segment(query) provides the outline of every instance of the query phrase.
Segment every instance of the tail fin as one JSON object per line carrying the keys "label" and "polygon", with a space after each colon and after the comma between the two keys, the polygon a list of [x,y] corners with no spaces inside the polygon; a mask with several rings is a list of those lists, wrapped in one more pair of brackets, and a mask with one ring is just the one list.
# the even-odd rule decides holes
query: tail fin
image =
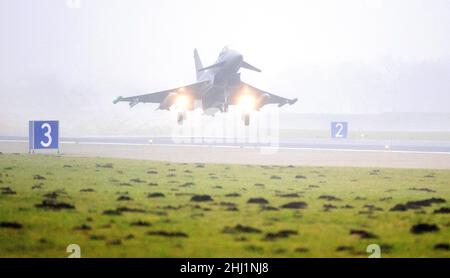
{"label": "tail fin", "polygon": [[198,53],[197,49],[194,49],[194,58],[195,62],[196,76],[197,80],[199,80],[200,76],[203,73],[200,71],[199,70],[203,68],[203,66]]}

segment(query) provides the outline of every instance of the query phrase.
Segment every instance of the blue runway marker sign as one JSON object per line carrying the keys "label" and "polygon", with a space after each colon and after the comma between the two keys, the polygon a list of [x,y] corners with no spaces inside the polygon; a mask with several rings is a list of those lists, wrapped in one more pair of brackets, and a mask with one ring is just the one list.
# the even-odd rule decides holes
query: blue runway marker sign
{"label": "blue runway marker sign", "polygon": [[59,149],[59,121],[29,121],[29,150],[46,149]]}
{"label": "blue runway marker sign", "polygon": [[334,138],[347,138],[348,124],[347,122],[331,122],[331,137]]}

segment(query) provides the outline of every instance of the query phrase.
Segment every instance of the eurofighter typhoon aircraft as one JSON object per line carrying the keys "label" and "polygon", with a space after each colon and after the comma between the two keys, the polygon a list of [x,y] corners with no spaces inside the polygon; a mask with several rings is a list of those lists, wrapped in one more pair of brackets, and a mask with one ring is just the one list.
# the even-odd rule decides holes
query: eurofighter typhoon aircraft
{"label": "eurofighter typhoon aircraft", "polygon": [[243,56],[238,52],[225,47],[220,54],[216,62],[209,66],[203,67],[201,60],[196,49],[194,51],[194,56],[197,82],[186,86],[176,88],[153,93],[146,94],[128,97],[119,97],[112,103],[123,102],[129,102],[130,107],[133,107],[139,103],[158,103],[159,107],[156,109],[168,110],[174,106],[178,112],[177,122],[181,125],[186,118],[186,111],[198,108],[202,108],[205,114],[214,116],[216,112],[228,112],[229,105],[237,105],[241,108],[243,121],[245,125],[249,125],[250,119],[250,113],[254,110],[258,110],[265,105],[270,104],[276,104],[280,107],[286,104],[294,104],[298,98],[290,99],[284,98],[264,91],[247,84],[240,79],[240,69],[243,68],[258,72],[262,71],[243,60]]}

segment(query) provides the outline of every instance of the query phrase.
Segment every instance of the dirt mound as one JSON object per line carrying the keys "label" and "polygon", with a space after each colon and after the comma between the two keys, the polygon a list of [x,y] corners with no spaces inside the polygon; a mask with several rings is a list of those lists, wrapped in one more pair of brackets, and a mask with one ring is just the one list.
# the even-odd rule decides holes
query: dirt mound
{"label": "dirt mound", "polygon": [[130,224],[131,226],[146,227],[151,226],[151,223],[144,221],[139,220],[137,221],[131,222]]}
{"label": "dirt mound", "polygon": [[106,210],[102,212],[104,213],[102,214],[107,215],[112,215],[117,216],[115,215],[119,215],[123,214],[119,211],[115,210]]}
{"label": "dirt mound", "polygon": [[352,229],[351,231],[350,229],[350,235],[357,235],[362,239],[375,239],[379,237],[370,232],[363,230]]}
{"label": "dirt mound", "polygon": [[338,246],[336,249],[337,252],[349,251],[353,251],[354,249],[354,247],[350,246]]}
{"label": "dirt mound", "polygon": [[74,227],[74,230],[81,231],[85,231],[93,229],[88,225],[84,224],[82,224],[82,225]]}
{"label": "dirt mound", "polygon": [[321,199],[329,201],[341,201],[341,199],[331,195],[322,195],[317,198],[320,199]]}
{"label": "dirt mound", "polygon": [[127,195],[122,195],[118,197],[117,200],[118,201],[132,201],[133,199]]}
{"label": "dirt mound", "polygon": [[182,237],[187,238],[188,236],[186,233],[182,232],[170,232],[161,230],[159,231],[150,231],[145,234],[149,235],[154,236],[173,237]]}
{"label": "dirt mound", "polygon": [[105,243],[108,245],[121,245],[122,243],[120,239],[113,239],[115,240],[110,240]]}
{"label": "dirt mound", "polygon": [[195,183],[191,182],[187,182],[179,186],[182,187],[190,187],[195,185]]}
{"label": "dirt mound", "polygon": [[223,228],[222,232],[225,233],[231,234],[242,233],[259,233],[263,232],[259,229],[248,226],[240,225],[242,224],[237,224],[236,226],[232,227],[227,226]]}
{"label": "dirt mound", "polygon": [[58,192],[54,191],[52,192],[50,192],[43,195],[45,197],[49,199],[57,199],[55,198],[59,197],[60,194]]}
{"label": "dirt mound", "polygon": [[369,211],[383,211],[383,209],[374,205],[370,204],[366,204],[362,207],[365,208]]}
{"label": "dirt mound", "polygon": [[3,187],[1,188],[0,188],[2,196],[3,195],[15,195],[16,193],[17,192],[13,190],[9,187]]}
{"label": "dirt mound", "polygon": [[46,178],[45,177],[38,174],[36,175],[35,176],[34,174],[33,179],[38,180],[46,180]]}
{"label": "dirt mound", "polygon": [[307,207],[307,203],[303,202],[299,201],[301,202],[292,202],[282,205],[281,208],[290,209],[303,209]]}
{"label": "dirt mound", "polygon": [[300,197],[302,196],[297,193],[285,193],[287,194],[281,194],[277,195],[278,197],[289,198],[293,198]]}
{"label": "dirt mound", "polygon": [[238,193],[228,193],[230,194],[226,194],[225,197],[238,197],[242,196]]}
{"label": "dirt mound", "polygon": [[136,237],[132,234],[129,234],[125,236],[124,239],[126,240],[130,240],[135,238]]}
{"label": "dirt mound", "polygon": [[119,207],[118,206],[117,211],[121,212],[125,212],[140,213],[145,213],[145,210],[136,208],[130,208],[125,206],[123,207]]}
{"label": "dirt mound", "polygon": [[450,251],[450,245],[446,243],[439,243],[435,245],[434,244],[434,249],[437,250],[441,250]]}
{"label": "dirt mound", "polygon": [[408,190],[415,191],[420,191],[432,193],[434,193],[437,191],[427,188],[421,188],[411,187],[413,188],[409,188]]}
{"label": "dirt mound", "polygon": [[113,168],[113,164],[111,163],[99,164],[101,163],[96,163],[96,168]]}
{"label": "dirt mound", "polygon": [[32,190],[37,189],[42,189],[43,183],[38,183],[40,184],[36,184],[31,187]]}
{"label": "dirt mound", "polygon": [[416,225],[413,225],[410,230],[411,233],[416,234],[421,234],[429,232],[436,232],[440,230],[436,224],[432,224],[420,223]]}
{"label": "dirt mound", "polygon": [[181,205],[175,206],[171,205],[168,205],[164,206],[158,206],[157,208],[165,210],[178,210],[182,208],[182,206]]}
{"label": "dirt mound", "polygon": [[147,198],[163,198],[166,196],[162,193],[160,192],[157,192],[153,193],[149,193],[147,196]]}
{"label": "dirt mound", "polygon": [[20,229],[24,226],[21,224],[16,222],[12,222],[0,221],[0,228],[5,228],[16,229]]}
{"label": "dirt mound", "polygon": [[67,209],[75,209],[75,206],[71,204],[63,202],[58,202],[52,199],[48,199],[50,200],[43,200],[42,203],[34,205],[36,206],[34,207],[40,208],[56,210]]}
{"label": "dirt mound", "polygon": [[264,198],[257,197],[255,198],[251,198],[246,202],[249,204],[268,204],[269,202]]}
{"label": "dirt mound", "polygon": [[450,208],[448,207],[441,207],[441,208],[434,210],[433,214],[434,213],[439,214],[446,214],[450,213]]}
{"label": "dirt mound", "polygon": [[325,204],[323,205],[324,211],[329,211],[333,209],[337,209],[338,207],[331,204]]}
{"label": "dirt mound", "polygon": [[131,182],[138,183],[146,183],[146,181],[142,180],[139,178],[134,178],[130,179]]}
{"label": "dirt mound", "polygon": [[446,201],[445,199],[439,198],[434,198],[433,196],[433,198],[415,201],[410,201],[405,204],[398,204],[389,210],[392,211],[404,211],[412,209],[419,209],[423,207],[427,207],[433,205],[431,204],[445,203]]}
{"label": "dirt mound", "polygon": [[264,211],[278,211],[279,209],[275,207],[265,205],[260,208]]}
{"label": "dirt mound", "polygon": [[291,235],[297,235],[298,233],[297,231],[291,230],[280,230],[280,231],[273,233],[266,233],[264,240],[266,240],[270,241],[282,238],[286,238],[290,236]]}
{"label": "dirt mound", "polygon": [[232,202],[225,202],[223,201],[221,202],[217,205],[229,207],[233,207],[237,206],[237,204]]}
{"label": "dirt mound", "polygon": [[106,240],[106,237],[103,235],[94,235],[96,234],[92,235],[88,238],[91,240]]}
{"label": "dirt mound", "polygon": [[298,253],[305,253],[309,252],[309,249],[304,247],[299,247],[294,250],[294,251]]}
{"label": "dirt mound", "polygon": [[191,201],[198,202],[202,202],[213,201],[212,197],[209,195],[195,195],[191,197]]}

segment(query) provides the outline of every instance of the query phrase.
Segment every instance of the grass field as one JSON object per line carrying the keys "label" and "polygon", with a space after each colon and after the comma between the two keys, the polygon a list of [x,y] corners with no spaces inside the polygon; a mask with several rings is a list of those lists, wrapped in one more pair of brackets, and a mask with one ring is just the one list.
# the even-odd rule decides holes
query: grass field
{"label": "grass field", "polygon": [[0,154],[0,257],[67,257],[66,248],[71,242],[81,246],[81,257],[367,257],[366,248],[369,244],[378,244],[381,248],[381,257],[450,257],[450,216],[450,170],[427,170],[267,166],[182,164],[121,159],[64,157],[36,155]]}

